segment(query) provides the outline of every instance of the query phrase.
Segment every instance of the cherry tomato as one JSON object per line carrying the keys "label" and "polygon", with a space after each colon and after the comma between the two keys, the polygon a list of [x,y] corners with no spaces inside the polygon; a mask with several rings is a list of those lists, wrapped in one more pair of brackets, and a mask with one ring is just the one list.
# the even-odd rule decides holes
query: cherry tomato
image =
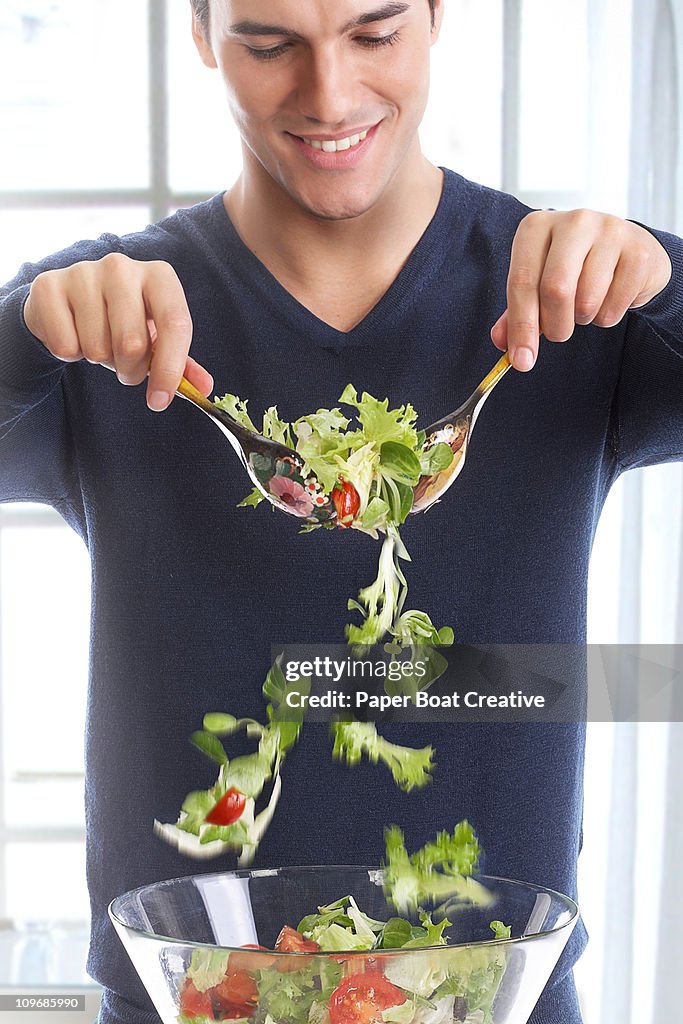
{"label": "cherry tomato", "polygon": [[244,810],[246,802],[246,797],[237,788],[231,787],[224,795],[213,808],[205,818],[207,823],[223,826],[229,825],[238,820]]}
{"label": "cherry tomato", "polygon": [[203,993],[198,991],[193,983],[190,979],[186,979],[181,990],[180,997],[180,1012],[188,1018],[204,1016],[214,1019],[212,1001],[208,992]]}
{"label": "cherry tomato", "polygon": [[308,940],[299,932],[289,926],[285,925],[279,934],[274,947],[276,951],[297,952],[317,952],[320,948],[319,944],[312,940]]}
{"label": "cherry tomato", "polygon": [[405,993],[390,982],[378,970],[368,970],[361,973],[351,975],[344,978],[331,995],[329,1003],[330,1024],[382,1024],[382,1010],[404,1003],[406,999]]}
{"label": "cherry tomato", "polygon": [[335,486],[331,496],[337,512],[337,518],[338,526],[342,528],[348,528],[356,517],[360,508],[360,497],[353,484],[348,481],[340,479]]}
{"label": "cherry tomato", "polygon": [[[312,953],[320,950],[319,944],[312,940],[308,940],[299,932],[289,926],[284,926],[279,934],[274,947],[277,952]],[[278,957],[276,963],[277,970],[281,973],[295,971],[301,968],[302,964],[298,957]]]}
{"label": "cherry tomato", "polygon": [[[212,997],[224,1005],[238,1007],[250,1006],[252,1011],[258,1000],[258,990],[255,982],[251,975],[245,970],[238,970],[234,972],[230,970],[220,983],[210,990]],[[242,1015],[249,1016],[250,1012]]]}
{"label": "cherry tomato", "polygon": [[230,974],[235,973],[241,970],[251,972],[271,966],[278,958],[275,956],[264,956],[262,952],[251,952],[252,950],[267,951],[267,947],[256,944],[247,944],[242,947],[243,951],[235,951],[230,954],[228,972]]}

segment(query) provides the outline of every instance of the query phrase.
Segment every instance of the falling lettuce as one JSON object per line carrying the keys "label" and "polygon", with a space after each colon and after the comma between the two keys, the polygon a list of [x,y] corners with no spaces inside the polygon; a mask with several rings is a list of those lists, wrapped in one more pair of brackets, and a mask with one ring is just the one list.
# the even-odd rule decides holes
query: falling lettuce
{"label": "falling lettuce", "polygon": [[[212,858],[225,853],[237,854],[239,866],[249,866],[261,840],[273,818],[281,793],[281,770],[287,755],[298,740],[304,721],[301,697],[310,693],[310,678],[303,676],[288,683],[278,658],[271,668],[263,685],[263,694],[267,701],[265,725],[252,718],[239,718],[227,712],[210,712],[203,717],[203,729],[192,734],[190,742],[220,768],[214,786],[189,793],[183,801],[178,819],[174,824],[155,821],[154,830],[159,837],[176,846],[182,853],[195,858]],[[397,786],[407,792],[431,782],[433,748],[414,749],[389,742],[380,736],[374,723],[352,722],[332,722],[333,756],[354,765],[365,755],[373,764],[380,760],[388,767]],[[245,802],[241,813],[227,825],[207,820],[231,791]],[[258,741],[256,751],[230,758],[222,740],[240,732]],[[289,705],[288,698],[296,694],[295,708]],[[263,797],[269,785],[271,793],[264,805]]]}
{"label": "falling lettuce", "polygon": [[415,749],[391,743],[380,736],[374,723],[353,721],[336,721],[331,724],[334,737],[333,756],[351,765],[358,764],[364,754],[372,764],[380,760],[389,768],[397,785],[406,792],[422,787],[430,781],[433,768],[433,748],[429,746],[421,749]]}
{"label": "falling lettuce", "polygon": [[[338,408],[316,410],[291,423],[282,420],[275,405],[262,414],[261,434],[295,449],[329,495],[341,481],[354,486],[360,503],[351,526],[376,538],[384,534],[377,579],[347,603],[349,610],[360,612],[361,622],[346,625],[346,638],[357,656],[385,638],[385,652],[395,661],[409,653],[412,666],[421,661],[427,669],[423,674],[400,672],[384,683],[391,697],[401,693],[413,699],[418,689],[425,689],[443,673],[448,664],[438,648],[454,643],[450,627],[435,628],[426,612],[406,608],[407,582],[401,563],[411,560],[398,531],[412,507],[413,489],[422,475],[446,468],[454,457],[449,445],[440,442],[424,448],[425,434],[416,430],[417,413],[409,403],[390,410],[388,399],[381,401],[348,385],[339,400],[353,411],[347,416]],[[204,716],[203,727],[192,734],[191,743],[218,767],[218,776],[212,787],[187,794],[175,824],[154,821],[155,833],[191,857],[214,857],[223,853],[237,854],[239,866],[249,865],[275,813],[282,787],[281,771],[287,755],[299,738],[304,714],[300,700],[298,714],[287,701],[289,693],[310,694],[310,678],[288,683],[277,660],[262,687],[267,703],[265,723],[224,712],[212,712]],[[392,744],[380,736],[374,723],[333,721],[333,756],[351,766],[364,759],[387,766],[397,786],[406,792],[428,785],[434,767],[432,747],[417,749]],[[243,399],[229,393],[215,403],[248,430],[257,430]],[[255,751],[231,759],[222,740],[241,731],[258,743]],[[256,489],[240,504],[257,507],[264,498]]]}
{"label": "falling lettuce", "polygon": [[[191,743],[220,767],[217,782],[207,790],[190,792],[183,802],[178,820],[175,824],[154,823],[155,832],[161,838],[177,847],[182,853],[197,858],[211,858],[227,852],[237,853],[239,866],[247,866],[252,861],[258,846],[274,815],[281,791],[281,767],[288,753],[297,741],[303,722],[303,711],[290,708],[286,700],[289,694],[309,694],[310,678],[302,676],[292,682],[287,682],[279,662],[275,661],[262,687],[267,701],[265,725],[251,718],[238,719],[232,714],[215,712],[206,714],[203,721],[204,729],[191,735]],[[207,817],[231,790],[236,790],[244,800],[244,807],[235,821],[224,825],[208,822]],[[220,738],[243,731],[250,737],[258,739],[257,751],[230,759]],[[271,782],[269,799],[257,813],[256,803]]]}
{"label": "falling lettuce", "polygon": [[456,901],[485,906],[491,902],[490,892],[472,877],[478,868],[481,850],[471,825],[465,820],[455,826],[452,835],[446,831],[439,832],[436,838],[412,855],[407,852],[402,830],[394,825],[385,830],[386,861],[384,867],[384,884],[389,900],[402,912],[412,911],[428,903],[432,904],[449,899],[449,908]]}

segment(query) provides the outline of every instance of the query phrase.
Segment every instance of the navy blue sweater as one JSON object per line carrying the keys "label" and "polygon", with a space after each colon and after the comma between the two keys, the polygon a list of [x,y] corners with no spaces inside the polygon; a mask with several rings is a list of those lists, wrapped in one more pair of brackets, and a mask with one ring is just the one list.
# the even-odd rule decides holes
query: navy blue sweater
{"label": "navy blue sweater", "polygon": [[[106,988],[101,1024],[152,1024],[158,1019],[105,915],[110,898],[146,882],[190,873],[198,867],[152,835],[152,820],[174,821],[185,793],[213,782],[213,771],[186,740],[208,709],[260,715],[271,642],[342,642],[347,599],[375,577],[379,546],[361,533],[336,531],[300,536],[295,522],[266,510],[236,509],[250,484],[220,432],[193,408],[178,400],[162,416],[147,411],[142,388],[121,388],[112,373],[84,362],[66,365],[52,358],[23,325],[22,305],[36,273],[114,252],[172,263],[185,289],[194,324],[193,355],[215,374],[217,394],[228,390],[249,398],[254,413],[276,402],[285,420],[335,402],[348,381],[396,404],[411,400],[427,424],[459,405],[497,359],[488,331],[503,310],[511,240],[527,209],[514,199],[447,173],[440,207],[402,271],[375,308],[348,334],[327,326],[294,299],[243,244],[228,219],[220,196],[134,235],[84,242],[22,271],[2,292],[0,311],[0,500],[45,501],[57,509],[87,543],[93,566],[92,636],[86,742],[88,874],[92,905],[91,975]],[[683,319],[683,241],[657,232],[673,260],[673,280],[656,299],[612,329],[578,327],[570,344],[543,346],[538,366],[529,375],[510,374],[491,397],[477,427],[466,467],[446,501],[405,526],[411,606],[426,609],[438,625],[453,625],[458,640],[475,643],[584,642],[588,559],[598,516],[610,486],[623,470],[683,456],[681,399]],[[466,816],[480,833],[488,873],[538,882],[575,896],[581,828],[584,725],[475,723],[385,726],[385,735],[414,745],[435,744],[439,768],[432,785],[404,795],[379,765],[348,769],[331,761],[325,725],[309,725],[286,765],[281,806],[256,858],[256,867],[294,863],[368,863],[381,858],[383,824],[402,824],[412,849]],[[580,923],[532,1019],[537,1024],[577,1024],[580,1020],[570,970],[587,939]]]}

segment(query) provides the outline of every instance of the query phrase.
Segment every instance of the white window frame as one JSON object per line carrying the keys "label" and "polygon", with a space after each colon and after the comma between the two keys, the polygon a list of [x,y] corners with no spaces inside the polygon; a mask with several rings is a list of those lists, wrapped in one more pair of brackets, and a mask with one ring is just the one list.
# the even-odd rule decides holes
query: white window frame
{"label": "white window frame", "polygon": [[[168,72],[168,21],[167,0],[141,0],[146,6],[148,26],[149,174],[147,187],[130,189],[54,190],[49,189],[15,190],[0,190],[0,210],[25,211],[77,210],[93,207],[104,208],[129,207],[144,210],[146,220],[157,222],[179,207],[190,206],[210,198],[209,193],[173,191],[169,178],[169,142],[167,78]],[[7,781],[5,760],[0,750],[0,927],[11,925],[7,918],[8,904],[7,881],[7,845],[16,842],[36,843],[55,842],[60,843],[85,842],[85,826],[63,827],[50,826],[28,827],[9,827],[6,818],[5,793]],[[13,526],[70,529],[54,508],[0,504],[0,540],[4,530]],[[83,778],[82,773],[25,772],[19,777],[22,782],[71,778]],[[3,688],[6,684],[0,662],[0,740],[6,724],[3,720]],[[0,617],[0,650],[2,646],[2,621]],[[82,679],[82,686],[87,688],[87,679]]]}
{"label": "white window frame", "polygon": [[[0,757],[0,924],[7,920],[7,844],[15,842],[29,843],[56,842],[85,842],[85,827],[60,827],[40,825],[34,826],[12,827],[7,824],[5,802],[6,766],[4,757]],[[16,505],[5,506],[0,504],[0,538],[5,530],[16,526],[64,529],[70,529],[52,508],[32,506],[26,509]],[[83,778],[82,773],[64,772],[28,772],[20,772],[9,780],[30,783],[48,779]],[[3,710],[4,679],[2,663],[0,659],[0,737],[4,731]],[[0,649],[2,646],[2,617],[0,613]],[[2,572],[2,562],[0,553],[0,575]]]}

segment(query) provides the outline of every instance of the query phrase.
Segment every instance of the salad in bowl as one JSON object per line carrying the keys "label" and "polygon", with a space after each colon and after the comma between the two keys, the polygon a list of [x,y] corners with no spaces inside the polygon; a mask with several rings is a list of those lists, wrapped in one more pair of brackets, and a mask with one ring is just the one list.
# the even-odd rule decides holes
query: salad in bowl
{"label": "salad in bowl", "polygon": [[[151,884],[113,900],[109,915],[164,1024],[208,1024],[215,1021],[237,1021],[243,1024],[520,1024],[526,1023],[579,917],[574,901],[542,886],[474,874],[480,850],[470,826],[462,821],[451,834],[443,833],[415,854],[408,856],[400,829],[387,830],[387,863],[381,866],[308,866],[202,874]],[[330,902],[330,893],[344,893]]]}

